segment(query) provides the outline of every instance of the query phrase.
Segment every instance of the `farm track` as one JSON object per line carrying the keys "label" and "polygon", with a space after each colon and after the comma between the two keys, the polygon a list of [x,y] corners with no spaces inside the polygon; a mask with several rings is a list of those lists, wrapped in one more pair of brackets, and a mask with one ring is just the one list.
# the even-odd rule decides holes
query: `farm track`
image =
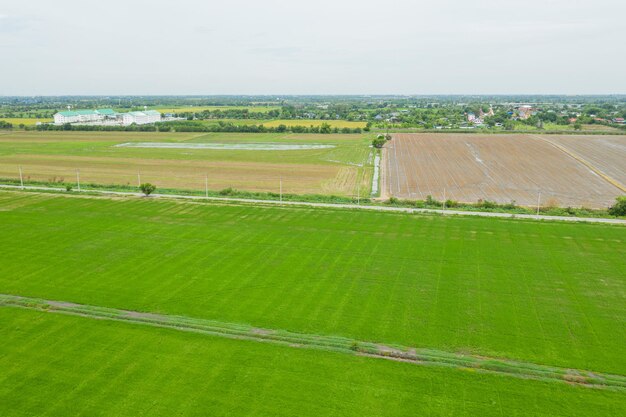
{"label": "farm track", "polygon": [[305,348],[338,352],[423,365],[436,366],[460,369],[470,369],[480,372],[504,375],[511,377],[556,382],[561,382],[590,387],[617,390],[626,390],[626,376],[601,373],[584,370],[564,368],[498,358],[494,358],[428,349],[416,349],[403,346],[385,346],[374,342],[362,341],[341,337],[299,333],[273,329],[263,329],[243,324],[222,322],[189,317],[149,313],[78,304],[69,302],[48,300],[5,294],[0,294],[0,307],[19,308],[105,320],[117,321],[209,335],[211,336],[271,343],[296,348]]}
{"label": "farm track", "polygon": [[[333,203],[323,203],[292,201],[266,200],[229,197],[209,197],[154,193],[149,198],[166,198],[193,201],[212,201],[229,203],[240,203],[256,205],[276,205],[280,206],[346,209],[415,214],[421,213],[430,214],[485,217],[498,218],[538,220],[595,223],[626,225],[626,220],[613,218],[575,217],[492,212],[468,211],[445,209],[431,209],[396,207]],[[32,186],[22,186],[0,184],[0,189],[19,191],[24,190],[54,192],[70,198],[81,196],[77,193],[68,195],[65,189],[52,187]],[[142,193],[85,189],[83,195],[96,194],[105,196],[136,197],[144,197]]]}

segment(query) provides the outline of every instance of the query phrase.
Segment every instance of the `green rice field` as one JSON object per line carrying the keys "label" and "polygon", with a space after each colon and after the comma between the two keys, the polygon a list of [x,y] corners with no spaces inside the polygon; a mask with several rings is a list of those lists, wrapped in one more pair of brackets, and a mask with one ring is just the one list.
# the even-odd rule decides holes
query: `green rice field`
{"label": "green rice field", "polygon": [[[624,376],[626,248],[626,229],[622,226],[399,214],[335,209],[271,207],[159,199],[0,191],[0,293],[133,311],[216,321],[325,337],[344,337],[383,345],[435,350],[456,355],[476,355],[495,362],[508,360],[565,368],[574,377],[578,370]],[[454,366],[427,366],[336,352],[222,337],[6,306],[0,308],[0,326],[5,343],[0,343],[0,415],[90,415],[196,415],[528,415],[541,416],[578,415],[619,416],[626,410],[626,395],[622,388],[589,388],[575,384],[514,377]]]}
{"label": "green rice field", "polygon": [[563,384],[511,378],[443,368],[435,368],[340,354],[273,346],[260,343],[216,338],[164,329],[139,327],[127,324],[14,309],[0,308],[0,327],[3,337],[0,347],[0,413],[7,417],[40,415],[64,417],[81,415],[100,416],[122,415],[181,416],[207,415],[268,416],[364,416],[446,415],[465,416],[572,416],[577,415],[618,416],[626,406],[626,396],[621,392],[574,387]]}

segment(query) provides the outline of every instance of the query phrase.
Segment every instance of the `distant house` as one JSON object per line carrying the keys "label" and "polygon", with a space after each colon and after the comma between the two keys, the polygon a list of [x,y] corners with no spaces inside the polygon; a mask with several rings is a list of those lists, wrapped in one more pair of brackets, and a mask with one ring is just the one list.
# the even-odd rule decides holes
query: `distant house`
{"label": "distant house", "polygon": [[611,121],[613,121],[613,123],[620,124],[625,124],[625,119],[623,118],[615,118]]}
{"label": "distant house", "polygon": [[525,120],[529,118],[534,114],[535,110],[532,106],[528,105],[523,105],[518,108],[518,113],[519,117],[521,120]]}

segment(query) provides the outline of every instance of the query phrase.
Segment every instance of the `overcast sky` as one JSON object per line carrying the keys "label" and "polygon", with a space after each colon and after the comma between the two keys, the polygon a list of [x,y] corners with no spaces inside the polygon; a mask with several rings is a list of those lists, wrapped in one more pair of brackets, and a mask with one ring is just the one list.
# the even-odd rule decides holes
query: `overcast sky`
{"label": "overcast sky", "polygon": [[82,0],[0,0],[0,95],[125,94],[498,94],[529,93],[587,94],[626,93],[626,0],[532,0],[518,1],[496,0],[331,0],[233,0],[229,1],[199,0],[112,0],[89,2]]}

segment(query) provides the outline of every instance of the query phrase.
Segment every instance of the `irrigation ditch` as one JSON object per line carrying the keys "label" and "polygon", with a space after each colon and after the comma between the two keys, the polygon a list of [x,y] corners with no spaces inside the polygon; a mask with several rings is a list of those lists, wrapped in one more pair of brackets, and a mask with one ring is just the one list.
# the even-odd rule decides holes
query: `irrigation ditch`
{"label": "irrigation ditch", "polygon": [[0,307],[29,309],[42,312],[55,313],[95,319],[116,321],[202,334],[211,336],[270,343],[295,348],[304,348],[337,352],[374,358],[399,361],[419,365],[445,367],[477,372],[489,373],[518,378],[565,383],[601,389],[626,390],[626,376],[544,365],[528,362],[420,348],[413,348],[397,345],[388,345],[342,337],[300,333],[283,330],[260,328],[238,323],[232,323],[181,316],[149,313],[35,298],[0,293]]}

